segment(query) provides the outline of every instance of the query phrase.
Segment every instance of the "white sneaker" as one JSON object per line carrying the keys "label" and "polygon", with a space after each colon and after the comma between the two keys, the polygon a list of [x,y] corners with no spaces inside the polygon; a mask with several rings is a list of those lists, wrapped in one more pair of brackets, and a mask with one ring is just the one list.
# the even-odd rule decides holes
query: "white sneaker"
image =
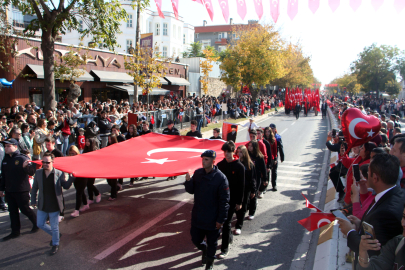
{"label": "white sneaker", "polygon": [[261,199],[263,198],[263,193],[260,192],[258,195],[258,198]]}
{"label": "white sneaker", "polygon": [[89,205],[84,205],[78,210],[81,212],[83,212],[90,209]]}
{"label": "white sneaker", "polygon": [[101,195],[100,193],[97,197],[96,195],[96,203],[99,203],[101,200]]}
{"label": "white sneaker", "polygon": [[72,213],[71,212],[71,216],[76,218],[77,217],[79,216],[79,212],[80,211],[76,210]]}
{"label": "white sneaker", "polygon": [[253,220],[254,218],[254,216],[248,216],[248,220]]}
{"label": "white sneaker", "polygon": [[[87,200],[88,204],[89,205],[94,203],[94,201],[92,200]],[[96,197],[96,199],[97,199],[97,198]]]}
{"label": "white sneaker", "polygon": [[234,232],[235,235],[240,235],[241,233],[241,229],[236,229]]}
{"label": "white sneaker", "polygon": [[64,218],[63,216],[59,216],[59,222],[61,222],[65,219]]}

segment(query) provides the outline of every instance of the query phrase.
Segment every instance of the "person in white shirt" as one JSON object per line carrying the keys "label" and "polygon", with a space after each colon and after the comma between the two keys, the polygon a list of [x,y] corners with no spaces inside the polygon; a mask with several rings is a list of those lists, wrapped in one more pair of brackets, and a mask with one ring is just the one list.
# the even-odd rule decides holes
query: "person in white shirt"
{"label": "person in white shirt", "polygon": [[249,141],[250,141],[250,130],[259,128],[255,122],[254,124],[254,119],[252,116],[249,120],[249,122],[242,125],[240,126],[245,127],[249,128],[248,129],[246,140]]}

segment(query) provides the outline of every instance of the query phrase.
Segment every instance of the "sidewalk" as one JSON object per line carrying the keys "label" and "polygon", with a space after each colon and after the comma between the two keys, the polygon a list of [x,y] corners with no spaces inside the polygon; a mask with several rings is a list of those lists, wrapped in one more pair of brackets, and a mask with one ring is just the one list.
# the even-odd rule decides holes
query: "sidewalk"
{"label": "sidewalk", "polygon": [[[352,270],[352,263],[346,263],[346,255],[350,250],[347,246],[347,240],[340,231],[337,221],[335,221],[330,224],[321,228],[315,257],[314,270],[324,270],[328,269],[347,270]],[[329,213],[333,209],[338,209],[341,205],[337,202],[338,198],[338,195],[331,180],[329,178],[327,185],[327,190],[325,202],[324,212]],[[338,129],[338,122],[329,108],[328,113],[332,128]],[[329,165],[337,161],[338,156],[337,152],[332,152],[330,156],[330,160]]]}

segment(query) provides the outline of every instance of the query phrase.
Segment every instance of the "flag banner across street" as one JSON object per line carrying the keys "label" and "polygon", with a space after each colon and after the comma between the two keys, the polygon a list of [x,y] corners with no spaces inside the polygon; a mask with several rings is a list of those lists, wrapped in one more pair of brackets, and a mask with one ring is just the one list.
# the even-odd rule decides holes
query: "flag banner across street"
{"label": "flag banner across street", "polygon": [[200,155],[206,150],[213,150],[217,152],[216,163],[223,159],[223,152],[220,150],[224,142],[220,140],[199,139],[191,137],[171,135],[165,135],[154,133],[149,133],[96,151],[71,157],[66,157],[56,158],[54,162],[55,168],[68,173],[72,173],[75,177],[92,178],[106,178],[110,179],[136,177],[165,177],[181,175],[202,167]]}

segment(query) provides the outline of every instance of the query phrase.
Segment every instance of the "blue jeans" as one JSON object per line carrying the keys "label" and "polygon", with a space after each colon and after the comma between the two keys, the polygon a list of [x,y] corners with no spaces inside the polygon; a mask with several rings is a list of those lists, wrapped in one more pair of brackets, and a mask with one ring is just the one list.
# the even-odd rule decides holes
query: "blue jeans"
{"label": "blue jeans", "polygon": [[62,153],[66,156],[68,155],[67,150],[68,152],[69,142],[69,136],[63,136],[63,140],[62,142],[63,146],[62,149]]}
{"label": "blue jeans", "polygon": [[[59,245],[59,217],[60,211],[54,212],[49,213],[39,210],[37,212],[37,226],[41,229],[45,231],[47,233],[52,236],[52,243],[55,247]],[[46,224],[46,221],[49,216],[50,225]]]}
{"label": "blue jeans", "polygon": [[203,117],[201,116],[196,116],[197,126],[197,130],[200,131],[201,131],[201,129],[203,122]]}

